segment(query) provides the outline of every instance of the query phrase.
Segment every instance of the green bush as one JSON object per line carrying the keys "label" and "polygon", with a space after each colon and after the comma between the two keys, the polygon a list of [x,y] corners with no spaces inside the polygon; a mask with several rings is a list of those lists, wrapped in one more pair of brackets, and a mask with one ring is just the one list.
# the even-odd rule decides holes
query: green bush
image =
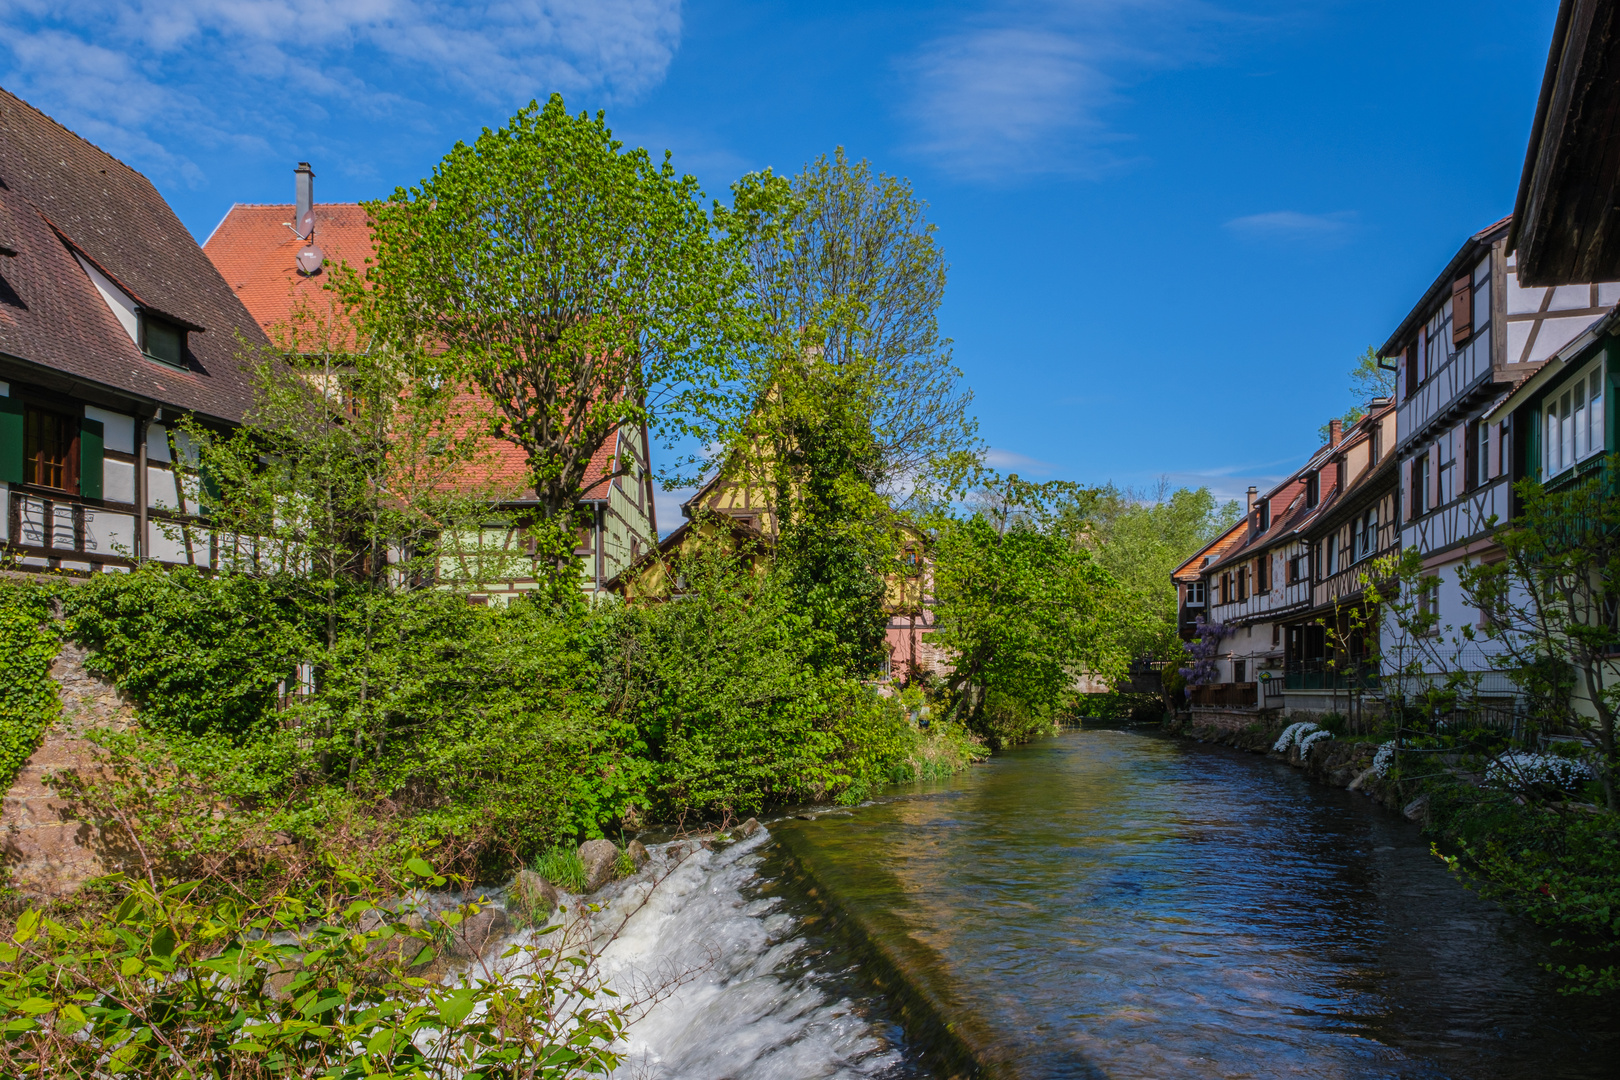
{"label": "green bush", "polygon": [[49,676],[50,665],[61,647],[51,614],[52,589],[39,583],[0,582],[0,793],[8,789],[21,768],[36,749],[45,731],[61,710],[55,686]]}
{"label": "green bush", "polygon": [[[504,876],[556,844],[568,846],[640,821],[743,817],[777,803],[858,800],[913,761],[920,736],[899,705],[835,669],[818,669],[789,591],[715,556],[685,567],[689,593],[674,603],[551,608],[520,600],[506,607],[476,607],[448,589],[399,593],[346,584],[317,605],[306,580],[148,571],[101,578],[72,593],[67,630],[95,649],[93,664],[138,702],[140,730],[102,736],[110,779],[94,786],[61,781],[76,815],[148,857],[151,873],[187,879],[214,865],[230,865],[243,887],[266,888],[335,863],[375,873],[412,851],[430,851],[446,870],[485,880]],[[299,663],[314,669],[312,693],[283,696]]]}
{"label": "green bush", "polygon": [[1523,804],[1505,795],[1490,795],[1448,779],[1437,779],[1423,785],[1430,799],[1431,828],[1458,848],[1454,856],[1435,852],[1473,887],[1513,911],[1555,931],[1554,947],[1563,959],[1547,966],[1566,979],[1565,992],[1598,994],[1620,990],[1620,964],[1603,962],[1620,950],[1620,816],[1591,807]]}
{"label": "green bush", "polygon": [[[339,874],[330,893],[241,901],[211,899],[196,883],[159,885],[145,880],[118,882],[119,900],[107,909],[60,921],[36,910],[24,911],[0,952],[0,1072],[9,1077],[121,1075],[258,1080],[291,1076],[422,1078],[540,1076],[559,1079],[607,1074],[620,1063],[614,1046],[624,1029],[624,1003],[604,990],[590,957],[560,929],[509,950],[499,964],[485,963],[446,986],[434,963],[438,947],[479,905],[433,914],[387,899],[370,878]],[[406,886],[442,886],[446,880],[416,858],[396,878]]]}

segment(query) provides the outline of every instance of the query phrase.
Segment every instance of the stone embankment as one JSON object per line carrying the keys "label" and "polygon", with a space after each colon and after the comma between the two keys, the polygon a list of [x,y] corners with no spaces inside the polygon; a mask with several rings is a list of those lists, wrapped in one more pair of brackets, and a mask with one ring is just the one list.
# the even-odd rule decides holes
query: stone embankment
{"label": "stone embankment", "polygon": [[1422,822],[1426,808],[1422,800],[1411,801],[1402,795],[1398,784],[1377,775],[1373,769],[1373,760],[1378,748],[1378,743],[1330,739],[1314,742],[1303,755],[1297,743],[1280,752],[1273,748],[1292,719],[1278,719],[1251,722],[1243,726],[1229,723],[1203,724],[1184,718],[1165,722],[1164,729],[1172,734],[1270,756],[1304,771],[1308,777],[1322,783],[1358,792],[1391,809],[1403,812],[1409,819]]}
{"label": "stone embankment", "polygon": [[50,677],[55,682],[62,711],[6,793],[0,811],[0,856],[10,873],[9,884],[26,894],[58,897],[71,894],[87,879],[106,873],[118,864],[117,854],[106,851],[90,826],[73,819],[68,804],[60,799],[45,781],[50,774],[70,771],[93,777],[99,768],[95,746],[83,737],[92,728],[122,730],[134,722],[134,709],[110,683],[85,669],[86,650],[67,642],[51,666]]}

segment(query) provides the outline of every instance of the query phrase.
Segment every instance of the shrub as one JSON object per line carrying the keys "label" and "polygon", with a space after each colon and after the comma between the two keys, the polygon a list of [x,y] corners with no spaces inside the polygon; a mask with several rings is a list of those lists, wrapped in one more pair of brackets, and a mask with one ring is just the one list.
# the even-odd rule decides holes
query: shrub
{"label": "shrub", "polygon": [[[603,990],[593,962],[563,932],[509,948],[503,958],[447,985],[430,976],[437,943],[478,910],[476,903],[433,915],[404,902],[387,901],[368,878],[338,874],[340,889],[324,895],[276,896],[263,900],[205,900],[197,885],[124,880],[115,907],[60,922],[34,909],[24,912],[0,953],[0,1015],[6,1027],[0,1062],[6,1076],[129,1075],[245,1080],[292,1076],[541,1076],[562,1079],[606,1074],[620,1063],[613,1046],[624,1030],[623,1004]],[[422,860],[413,860],[398,877],[424,887],[445,884]]]}
{"label": "shrub", "polygon": [[32,583],[0,582],[0,792],[8,789],[19,771],[36,749],[43,734],[60,711],[54,683],[49,679],[49,668],[59,649],[59,639],[51,623],[51,591],[45,586]]}

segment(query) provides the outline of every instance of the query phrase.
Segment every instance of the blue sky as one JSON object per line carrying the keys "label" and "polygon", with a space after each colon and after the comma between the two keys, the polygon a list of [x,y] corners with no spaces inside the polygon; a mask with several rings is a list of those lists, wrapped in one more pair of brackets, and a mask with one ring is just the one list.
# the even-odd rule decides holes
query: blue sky
{"label": "blue sky", "polygon": [[1314,449],[1317,427],[1349,404],[1346,370],[1366,344],[1382,342],[1467,235],[1511,210],[1557,0],[1183,0],[818,4],[659,0],[519,0],[471,6],[404,0],[72,0],[0,0],[0,83],[149,175],[200,240],[235,201],[291,201],[293,163],[313,161],[319,202],[375,197],[424,176],[455,140],[500,123],[521,103],[560,90],[572,108],[603,108],[620,137],[662,151],[719,197],[741,172],[766,166],[790,172],[837,145],[911,181],[930,206],[953,270],[942,320],[971,387],[993,462],[1030,477],[1145,485],[1162,476],[1230,495],[1283,474]]}

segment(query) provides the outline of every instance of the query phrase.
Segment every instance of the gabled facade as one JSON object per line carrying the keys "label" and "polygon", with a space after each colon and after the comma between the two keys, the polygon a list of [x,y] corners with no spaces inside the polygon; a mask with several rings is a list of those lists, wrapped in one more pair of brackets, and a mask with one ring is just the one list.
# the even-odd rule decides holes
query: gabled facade
{"label": "gabled facade", "polygon": [[140,559],[211,567],[219,558],[215,538],[196,514],[196,475],[183,466],[188,447],[172,426],[183,415],[223,428],[240,421],[250,401],[250,385],[236,358],[239,338],[264,343],[264,334],[148,179],[0,89],[0,551],[23,568],[83,573],[125,569]]}
{"label": "gabled facade", "polygon": [[1310,607],[1282,626],[1285,707],[1291,712],[1346,712],[1350,692],[1374,685],[1377,675],[1368,662],[1378,645],[1370,636],[1378,625],[1377,614],[1364,603],[1364,583],[1373,560],[1399,552],[1401,531],[1398,513],[1398,459],[1394,453],[1397,418],[1391,399],[1380,399],[1350,428],[1319,467],[1319,475],[1331,476],[1332,497],[1299,531],[1311,594]]}
{"label": "gabled facade", "polygon": [[[1461,626],[1478,620],[1478,611],[1466,610],[1456,576],[1466,562],[1492,557],[1494,525],[1512,516],[1510,471],[1513,456],[1529,433],[1488,417],[1496,403],[1620,300],[1620,282],[1585,283],[1546,288],[1526,288],[1517,280],[1514,255],[1507,250],[1509,223],[1506,218],[1469,238],[1379,352],[1397,371],[1397,443],[1403,547],[1416,549],[1440,583],[1431,601],[1442,626]],[[1458,662],[1485,667],[1488,662],[1481,649],[1471,649]]]}
{"label": "gabled facade", "polygon": [[[293,204],[234,204],[204,244],[204,250],[267,334],[286,324],[301,307],[319,311],[329,310],[327,267],[346,262],[358,269],[369,263],[373,250],[370,224],[364,207],[358,204],[317,204],[313,199],[314,174],[305,162],[296,171],[299,200]],[[590,524],[580,531],[575,553],[582,566],[582,588],[591,598],[607,594],[609,582],[658,543],[648,433],[640,427],[627,425],[612,433],[594,453],[581,488],[579,503]],[[509,441],[490,439],[481,477],[507,493],[502,514],[519,521],[533,500],[533,490],[524,491],[527,466],[523,452]],[[476,537],[464,537],[458,547],[477,552],[521,553],[524,541],[521,528],[493,524]],[[536,587],[535,578],[507,574],[494,581],[479,581],[475,601],[503,603]],[[440,559],[440,577],[446,580],[483,578],[471,565],[477,554]],[[300,253],[313,246],[317,256],[308,272],[299,265]]]}

